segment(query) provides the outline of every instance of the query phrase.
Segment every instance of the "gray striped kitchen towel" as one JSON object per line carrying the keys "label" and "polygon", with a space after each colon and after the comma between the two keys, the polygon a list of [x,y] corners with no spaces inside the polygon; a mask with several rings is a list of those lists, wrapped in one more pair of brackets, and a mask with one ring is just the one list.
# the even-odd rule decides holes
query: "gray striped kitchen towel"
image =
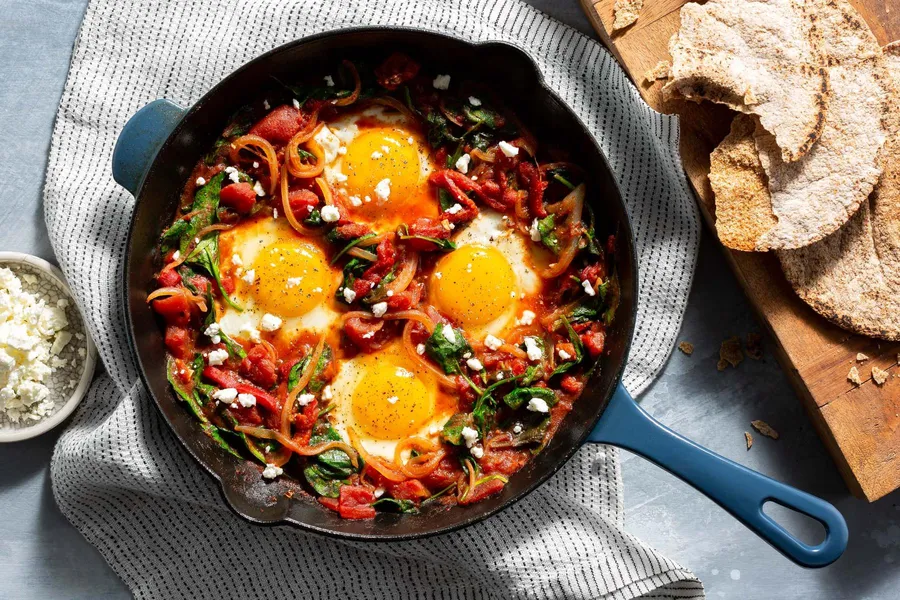
{"label": "gray striped kitchen towel", "polygon": [[555,477],[516,506],[484,522],[445,536],[402,543],[357,545],[312,536],[289,527],[259,528],[244,522],[225,507],[215,483],[192,460],[169,431],[140,384],[119,304],[123,254],[133,199],[110,178],[110,159],[117,135],[129,116],[150,100],[163,96],[188,106],[233,69],[274,46],[311,33],[369,24],[390,24],[434,30],[476,40],[506,40],[525,48],[538,62],[546,79],[589,125],[613,165],[629,206],[637,238],[641,281],[637,331],[624,382],[633,393],[641,392],[657,374],[675,342],[691,281],[699,238],[699,220],[677,156],[678,122],[650,111],[615,62],[599,44],[515,0],[394,0],[375,2],[352,0],[202,0],[92,0],[80,30],[53,137],[45,191],[45,213],[52,244],[102,356],[107,372],[98,378],[58,444],[52,462],[53,491],[64,514],[97,547],[138,598],[242,599],[299,598],[327,599],[486,598],[701,598],[703,585],[689,572],[624,532],[620,475],[616,450],[600,446],[584,447]]}

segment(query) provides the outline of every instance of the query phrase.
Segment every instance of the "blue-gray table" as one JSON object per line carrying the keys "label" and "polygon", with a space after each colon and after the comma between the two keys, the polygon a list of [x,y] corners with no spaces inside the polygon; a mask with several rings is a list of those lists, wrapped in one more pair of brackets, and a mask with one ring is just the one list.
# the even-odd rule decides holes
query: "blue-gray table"
{"label": "blue-gray table", "polygon": [[[900,559],[900,494],[893,494],[871,505],[850,496],[771,353],[761,362],[746,360],[737,368],[720,373],[715,368],[720,340],[760,329],[717,244],[706,235],[681,336],[697,347],[692,358],[675,352],[658,381],[642,398],[642,405],[664,423],[713,450],[771,476],[821,496],[836,504],[848,520],[852,537],[848,551],[835,565],[815,572],[796,567],[691,488],[640,459],[622,452],[627,530],[694,571],[705,582],[710,598],[761,598],[892,599],[900,596],[900,572],[894,562]],[[85,6],[85,0],[0,0],[0,123],[5,138],[0,148],[0,250],[24,251],[54,261],[43,221],[41,191],[54,116],[68,67],[71,50]],[[129,591],[99,555],[61,515],[52,496],[48,466],[58,431],[27,442],[0,446],[0,599],[47,598],[128,598]],[[575,0],[528,0],[532,4],[589,35],[593,35]],[[754,418],[766,420],[782,434],[777,442],[758,436],[751,451],[745,449],[743,433]]]}

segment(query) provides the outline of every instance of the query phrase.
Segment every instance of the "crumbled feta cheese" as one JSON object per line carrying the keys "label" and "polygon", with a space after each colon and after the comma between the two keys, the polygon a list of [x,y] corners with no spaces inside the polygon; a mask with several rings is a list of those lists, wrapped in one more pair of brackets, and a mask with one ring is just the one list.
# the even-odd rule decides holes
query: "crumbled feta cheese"
{"label": "crumbled feta cheese", "polygon": [[433,88],[441,90],[447,90],[449,87],[451,76],[449,75],[437,75],[433,81]]}
{"label": "crumbled feta cheese", "polygon": [[232,166],[227,166],[224,170],[230,180],[234,183],[239,183],[240,179],[239,172],[236,168]]}
{"label": "crumbled feta cheese", "polygon": [[441,331],[443,336],[448,342],[452,343],[456,343],[456,334],[451,325],[443,324]]}
{"label": "crumbled feta cheese", "polygon": [[72,339],[72,334],[65,330],[60,330],[56,335],[50,349],[50,354],[57,357]]}
{"label": "crumbled feta cheese", "polygon": [[475,371],[480,371],[484,368],[480,360],[476,358],[471,358],[466,361],[467,366],[471,369]]}
{"label": "crumbled feta cheese", "polygon": [[460,172],[464,174],[468,173],[468,169],[471,159],[470,155],[467,153],[463,153],[457,160],[455,164],[456,169]]}
{"label": "crumbled feta cheese", "polygon": [[255,161],[252,163],[253,167],[254,168],[259,168],[260,164],[258,161]]}
{"label": "crumbled feta cheese", "polygon": [[372,312],[375,317],[379,318],[383,317],[386,313],[388,308],[386,302],[380,302],[372,305]]}
{"label": "crumbled feta cheese", "polygon": [[389,199],[391,191],[391,181],[388,177],[378,182],[375,188],[375,193],[376,197],[383,201],[387,201]]}
{"label": "crumbled feta cheese", "polygon": [[592,297],[596,295],[596,292],[593,287],[589,280],[583,280],[581,283],[584,290],[587,295]]}
{"label": "crumbled feta cheese", "polygon": [[504,341],[490,334],[485,337],[484,343],[486,347],[493,351],[498,350],[504,343]]}
{"label": "crumbled feta cheese", "polygon": [[297,400],[297,404],[302,407],[306,406],[315,400],[315,395],[307,393],[305,394],[300,394]]}
{"label": "crumbled feta cheese", "polygon": [[315,287],[317,288],[313,288],[312,293],[322,293],[323,291],[324,290],[320,287]]}
{"label": "crumbled feta cheese", "polygon": [[286,281],[286,287],[288,288],[292,288],[298,286],[301,282],[303,278],[301,277],[289,277]]}
{"label": "crumbled feta cheese", "polygon": [[329,400],[333,399],[333,390],[331,386],[327,385],[323,388],[322,393],[322,399],[325,400]]}
{"label": "crumbled feta cheese", "polygon": [[374,338],[375,334],[375,331],[370,331],[360,336],[364,339],[370,339]]}
{"label": "crumbled feta cheese", "polygon": [[524,337],[524,342],[528,359],[534,362],[540,360],[543,355],[542,351],[535,338],[530,336]]}
{"label": "crumbled feta cheese", "polygon": [[471,105],[474,106],[478,106],[482,105],[482,104],[481,100],[476,97],[472,96],[469,96],[468,100]]}
{"label": "crumbled feta cheese", "polygon": [[416,346],[416,350],[417,354],[422,355],[424,355],[426,348],[424,343],[421,343]]}
{"label": "crumbled feta cheese", "polygon": [[380,498],[385,493],[386,489],[382,487],[378,487],[373,491],[373,495],[377,498]]}
{"label": "crumbled feta cheese", "polygon": [[264,109],[266,110],[270,110],[271,108],[271,106],[267,99],[264,99],[263,104]]}
{"label": "crumbled feta cheese", "polygon": [[414,138],[411,136],[407,138],[408,145],[409,143],[410,145],[414,143]]}
{"label": "crumbled feta cheese", "polygon": [[263,331],[270,332],[278,330],[282,325],[283,321],[278,317],[269,313],[265,313],[261,319],[259,328]]}
{"label": "crumbled feta cheese", "polygon": [[207,183],[206,182],[205,178],[201,177],[198,177],[195,181],[195,185],[198,186],[203,186]]}
{"label": "crumbled feta cheese", "polygon": [[300,109],[300,105],[299,101],[295,98],[293,99],[292,100],[292,104],[294,108],[298,110]]}
{"label": "crumbled feta cheese", "polygon": [[533,323],[536,316],[535,313],[529,310],[524,310],[518,322],[522,325],[530,325]]}
{"label": "crumbled feta cheese", "polygon": [[442,277],[442,273],[440,272],[435,272],[434,275],[435,278],[440,280]]}
{"label": "crumbled feta cheese", "polygon": [[472,354],[471,352],[467,352],[462,355],[462,356],[465,360],[466,359],[472,358]]}
{"label": "crumbled feta cheese", "polygon": [[557,348],[557,352],[561,360],[566,361],[570,360],[572,357],[569,353],[564,350],[560,348]]}
{"label": "crumbled feta cheese", "polygon": [[545,400],[541,398],[533,397],[529,401],[526,407],[527,410],[540,413],[545,413],[549,412],[549,407]]}
{"label": "crumbled feta cheese", "polygon": [[349,196],[349,200],[352,206],[357,207],[361,206],[362,205],[362,201],[360,197],[355,195],[351,196]]}
{"label": "crumbled feta cheese", "polygon": [[370,158],[376,160],[380,159],[384,156],[383,155],[380,151],[375,151],[371,154]]}
{"label": "crumbled feta cheese", "polygon": [[353,303],[356,298],[356,292],[352,289],[348,287],[344,287],[342,292],[344,298],[347,303]]}
{"label": "crumbled feta cheese", "polygon": [[260,331],[248,321],[241,326],[239,333],[246,337],[255,343],[259,343],[261,340]]}
{"label": "crumbled feta cheese", "polygon": [[513,428],[513,430],[512,430],[514,434],[520,434],[523,430],[523,428],[521,424],[516,424]]}
{"label": "crumbled feta cheese", "polygon": [[371,201],[371,197],[367,195],[364,198],[364,202],[366,203],[370,203]]}
{"label": "crumbled feta cheese", "polygon": [[450,214],[456,214],[462,211],[464,209],[463,208],[460,204],[456,203],[451,206],[445,210],[445,213]]}
{"label": "crumbled feta cheese", "polygon": [[239,254],[235,253],[232,256],[231,261],[233,265],[238,266],[242,266],[243,264],[242,258]]}
{"label": "crumbled feta cheese", "polygon": [[221,326],[217,323],[213,322],[204,331],[204,335],[208,336],[211,340],[213,344],[217,344],[221,342]]}
{"label": "crumbled feta cheese", "polygon": [[223,349],[213,349],[207,356],[208,364],[212,366],[216,366],[223,365],[227,360],[229,356],[227,350]]}
{"label": "crumbled feta cheese", "polygon": [[519,152],[519,148],[505,141],[500,141],[498,145],[500,150],[504,155],[508,157],[512,157],[516,156]]}
{"label": "crumbled feta cheese", "polygon": [[337,153],[340,155],[345,155],[347,152],[347,148],[346,146],[342,146],[338,148]]}
{"label": "crumbled feta cheese", "polygon": [[255,273],[255,269],[250,269],[245,272],[241,278],[245,283],[252,284],[256,281]]}
{"label": "crumbled feta cheese", "polygon": [[479,438],[479,434],[477,430],[467,426],[465,426],[461,432],[461,436],[465,442],[466,446],[470,448],[476,444]]}
{"label": "crumbled feta cheese", "polygon": [[238,395],[238,391],[234,388],[225,388],[223,389],[219,389],[212,393],[212,398],[215,400],[224,404],[230,404],[235,401]]}
{"label": "crumbled feta cheese", "polygon": [[330,75],[326,75],[325,77],[324,75],[324,80],[327,86],[330,87],[334,87],[335,83],[333,77]]}
{"label": "crumbled feta cheese", "polygon": [[265,196],[265,191],[259,181],[256,181],[254,185],[253,189],[257,196],[260,197]]}
{"label": "crumbled feta cheese", "polygon": [[328,223],[332,223],[338,221],[340,218],[340,212],[338,208],[334,206],[330,205],[326,205],[321,209],[320,213],[323,220]]}
{"label": "crumbled feta cheese", "polygon": [[532,223],[529,230],[530,236],[532,241],[539,242],[541,241],[541,234],[539,230],[539,225],[538,220],[539,219],[535,218]]}
{"label": "crumbled feta cheese", "polygon": [[278,210],[276,207],[273,207],[273,219],[275,219],[277,220],[279,215]]}
{"label": "crumbled feta cheese", "polygon": [[244,408],[247,408],[255,406],[257,401],[255,396],[253,394],[243,393],[239,393],[237,397],[237,401],[240,406]]}
{"label": "crumbled feta cheese", "polygon": [[270,463],[271,464],[267,464],[262,473],[262,478],[269,480],[273,480],[284,473],[282,468]]}
{"label": "crumbled feta cheese", "polygon": [[392,297],[394,295],[394,291],[392,290],[387,290],[386,292],[386,296],[388,297]]}
{"label": "crumbled feta cheese", "polygon": [[387,402],[392,405],[397,403],[399,399],[397,396],[391,396],[387,398]]}
{"label": "crumbled feta cheese", "polygon": [[473,457],[477,459],[481,459],[484,455],[484,451],[482,447],[480,446],[475,446],[471,448],[470,449],[470,453]]}
{"label": "crumbled feta cheese", "polygon": [[319,143],[325,156],[325,160],[326,164],[332,164],[338,155],[338,151],[342,144],[340,137],[327,126],[322,126],[318,133],[312,138]]}

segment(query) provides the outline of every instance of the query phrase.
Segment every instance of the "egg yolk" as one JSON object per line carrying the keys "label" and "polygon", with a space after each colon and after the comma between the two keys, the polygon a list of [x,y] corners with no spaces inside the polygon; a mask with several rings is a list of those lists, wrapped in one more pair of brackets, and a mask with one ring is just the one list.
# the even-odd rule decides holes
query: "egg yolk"
{"label": "egg yolk", "polygon": [[373,355],[372,362],[366,367],[364,379],[358,384],[352,395],[352,409],[354,421],[364,434],[374,439],[387,440],[401,439],[416,434],[435,412],[435,393],[412,371],[398,364],[378,359]]}
{"label": "egg yolk", "polygon": [[463,327],[485,325],[500,317],[509,307],[512,296],[516,291],[516,280],[513,270],[504,255],[495,248],[478,244],[461,247],[443,257],[437,262],[430,280],[430,298],[437,308],[460,323]]}
{"label": "egg yolk", "polygon": [[[343,173],[347,176],[346,189],[348,197],[355,196],[364,202],[358,206],[349,208],[350,214],[371,220],[380,219],[387,215],[402,215],[407,218],[437,215],[437,202],[426,195],[429,190],[427,182],[423,180],[418,137],[401,128],[375,127],[363,130],[348,144],[342,167]],[[369,202],[363,201],[368,196]]]}
{"label": "egg yolk", "polygon": [[251,294],[258,305],[268,312],[284,317],[298,317],[304,315],[321,303],[333,293],[334,279],[323,251],[313,244],[295,241],[280,241],[267,246],[260,251],[251,268],[255,270],[256,280],[251,289]]}

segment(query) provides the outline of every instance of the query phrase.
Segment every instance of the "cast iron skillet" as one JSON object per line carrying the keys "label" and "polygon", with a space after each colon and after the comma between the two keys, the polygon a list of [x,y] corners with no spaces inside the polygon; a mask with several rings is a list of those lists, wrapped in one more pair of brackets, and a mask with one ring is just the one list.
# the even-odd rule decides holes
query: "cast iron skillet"
{"label": "cast iron skillet", "polygon": [[[765,477],[697,446],[653,420],[633,401],[619,382],[636,319],[637,269],[628,216],[607,161],[582,123],[545,84],[536,66],[526,54],[512,45],[494,42],[475,44],[459,39],[411,29],[366,28],[316,35],[286,44],[249,62],[218,84],[195,105],[187,110],[165,100],[154,101],[137,112],[121,131],[113,156],[113,177],[136,197],[126,256],[124,299],[131,337],[144,382],[173,431],[198,462],[220,482],[227,503],[241,516],[257,524],[291,523],[314,532],[357,540],[403,540],[448,532],[475,523],[516,502],[551,476],[587,441],[612,444],[640,454],[696,487],[791,559],[804,566],[822,567],[836,560],[846,547],[849,532],[840,513],[826,502]],[[365,58],[372,62],[395,50],[405,51],[434,70],[489,82],[542,141],[556,140],[568,147],[587,169],[589,197],[599,224],[618,235],[617,269],[623,294],[599,370],[551,443],[508,483],[500,495],[467,507],[429,507],[418,515],[381,514],[369,521],[344,520],[322,507],[291,480],[263,482],[258,465],[232,457],[214,445],[168,388],[161,330],[145,300],[155,273],[154,249],[160,233],[174,216],[181,190],[193,165],[205,154],[237,108],[259,99],[276,86],[273,77],[289,82],[305,71],[348,58]],[[826,539],[814,548],[796,539],[761,510],[766,501],[773,501],[819,520],[826,529]]]}

